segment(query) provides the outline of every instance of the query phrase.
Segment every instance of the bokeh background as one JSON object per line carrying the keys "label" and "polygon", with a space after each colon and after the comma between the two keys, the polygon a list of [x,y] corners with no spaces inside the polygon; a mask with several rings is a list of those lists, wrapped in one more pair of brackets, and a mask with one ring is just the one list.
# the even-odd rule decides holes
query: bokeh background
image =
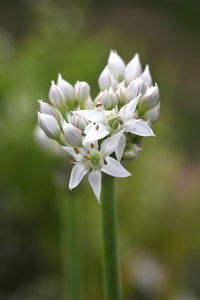
{"label": "bokeh background", "polygon": [[[200,148],[199,132],[200,128],[200,86],[199,82],[200,52],[200,2],[193,0],[160,0],[124,1],[104,0],[98,1],[34,0],[1,0],[0,5],[0,259],[0,300],[47,300],[62,299],[63,237],[67,231],[63,224],[67,223],[68,211],[63,208],[63,199],[71,197],[66,190],[69,170],[68,163],[39,148],[33,137],[33,131],[37,120],[38,98],[47,99],[50,83],[60,71],[67,81],[74,83],[78,80],[88,81],[92,88],[93,97],[98,90],[97,79],[106,62],[110,49],[117,49],[120,55],[127,61],[131,59],[134,53],[139,52],[143,66],[150,63],[153,79],[160,86],[161,100],[161,117],[155,128],[156,138],[145,139],[142,154],[127,166],[134,176],[117,181],[118,197],[118,222],[121,266],[125,300],[169,300],[200,300],[200,158],[199,154]],[[97,203],[88,185],[83,183],[78,190],[79,195],[80,247],[79,259],[81,263],[81,300],[99,300],[103,298],[101,253],[102,249],[101,222],[101,208]]]}

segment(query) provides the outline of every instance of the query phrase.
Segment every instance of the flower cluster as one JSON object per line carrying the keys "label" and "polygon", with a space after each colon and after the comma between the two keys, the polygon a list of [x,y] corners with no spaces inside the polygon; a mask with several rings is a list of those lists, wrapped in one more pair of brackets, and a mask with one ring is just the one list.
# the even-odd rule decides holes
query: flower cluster
{"label": "flower cluster", "polygon": [[108,59],[108,63],[100,75],[98,80],[100,91],[96,98],[92,99],[90,93],[90,87],[88,83],[79,81],[73,86],[62,78],[59,73],[57,82],[52,81],[49,93],[49,103],[39,100],[38,122],[40,127],[48,138],[52,139],[58,143],[68,154],[72,156],[75,162],[71,174],[68,188],[72,189],[76,187],[87,173],[89,182],[98,200],[100,199],[101,184],[102,172],[115,177],[126,177],[132,175],[122,166],[121,161],[133,159],[141,150],[141,141],[143,137],[150,136],[154,136],[152,129],[152,124],[158,120],[160,111],[159,92],[157,84],[152,85],[152,80],[148,65],[142,71],[139,55],[135,55],[130,62],[126,65],[116,51],[111,51]]}

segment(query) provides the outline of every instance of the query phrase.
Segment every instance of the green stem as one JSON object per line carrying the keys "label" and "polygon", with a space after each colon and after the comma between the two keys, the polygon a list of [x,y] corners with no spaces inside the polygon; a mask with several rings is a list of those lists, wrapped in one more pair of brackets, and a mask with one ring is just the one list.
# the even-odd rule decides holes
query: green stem
{"label": "green stem", "polygon": [[63,258],[63,300],[69,299],[72,300],[80,300],[80,240],[80,236],[79,232],[80,228],[80,222],[79,198],[76,192],[68,193],[66,198],[66,190],[65,195],[62,200],[62,236],[63,246],[62,244]]}
{"label": "green stem", "polygon": [[114,178],[109,176],[105,176],[103,180],[103,186],[102,209],[102,217],[103,231],[104,253],[104,276],[105,292],[105,296],[106,300],[122,300],[121,286],[120,281],[120,275],[118,261],[117,237],[116,222],[116,212],[115,193],[115,189]]}

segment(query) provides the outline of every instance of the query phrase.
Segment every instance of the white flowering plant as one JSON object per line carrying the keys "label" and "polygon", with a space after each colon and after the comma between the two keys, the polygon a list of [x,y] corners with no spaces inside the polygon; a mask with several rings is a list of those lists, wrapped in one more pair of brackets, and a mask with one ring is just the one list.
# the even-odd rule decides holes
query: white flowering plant
{"label": "white flowering plant", "polygon": [[100,90],[97,96],[93,100],[90,94],[91,89],[88,83],[79,81],[73,86],[62,78],[59,73],[57,82],[52,81],[49,93],[49,103],[39,100],[38,122],[40,127],[48,138],[57,142],[74,160],[74,164],[69,183],[69,189],[76,188],[86,174],[88,174],[88,179],[96,197],[100,202],[100,197],[102,176],[102,172],[114,177],[126,177],[131,175],[122,165],[123,161],[132,159],[137,156],[141,149],[141,142],[143,137],[154,136],[152,129],[152,125],[158,120],[160,112],[159,91],[157,84],[153,84],[148,64],[143,71],[138,53],[133,57],[127,65],[123,61],[116,51],[111,50],[106,66],[100,75],[98,82]]}

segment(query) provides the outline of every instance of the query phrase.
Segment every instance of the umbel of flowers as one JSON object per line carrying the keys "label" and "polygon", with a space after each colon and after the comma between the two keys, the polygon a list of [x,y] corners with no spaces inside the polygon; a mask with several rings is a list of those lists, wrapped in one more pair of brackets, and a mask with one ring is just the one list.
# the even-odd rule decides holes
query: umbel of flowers
{"label": "umbel of flowers", "polygon": [[148,64],[143,71],[138,53],[126,65],[120,56],[116,52],[111,50],[106,66],[100,75],[98,81],[100,90],[96,98],[92,99],[90,92],[90,87],[87,82],[77,81],[74,86],[64,80],[59,73],[57,82],[52,81],[49,93],[49,103],[39,100],[38,122],[40,127],[48,138],[57,142],[74,160],[74,165],[72,169],[69,184],[69,189],[76,188],[86,174],[97,199],[100,200],[102,172],[114,177],[126,177],[131,175],[122,165],[123,161],[132,159],[137,156],[141,149],[141,142],[143,137],[154,136],[152,129],[152,125],[158,120],[160,112],[159,91],[157,84],[153,84]]}

